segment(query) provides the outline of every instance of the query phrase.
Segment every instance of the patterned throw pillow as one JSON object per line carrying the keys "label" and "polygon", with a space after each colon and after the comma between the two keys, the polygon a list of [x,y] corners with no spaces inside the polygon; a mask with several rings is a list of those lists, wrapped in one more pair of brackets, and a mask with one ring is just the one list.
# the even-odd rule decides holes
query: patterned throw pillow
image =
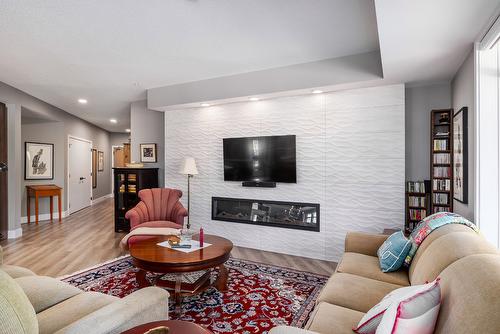
{"label": "patterned throw pillow", "polygon": [[465,225],[469,227],[478,233],[479,231],[476,225],[458,214],[450,212],[438,212],[440,213],[435,213],[423,219],[412,232],[410,238],[412,245],[410,250],[408,253],[404,262],[405,266],[409,266],[414,256],[417,251],[419,246],[427,236],[434,230],[442,226],[449,224],[460,224]]}
{"label": "patterned throw pillow", "polygon": [[404,235],[402,231],[399,231],[392,234],[382,245],[377,252],[381,269],[384,272],[390,272],[398,270],[402,265],[411,247],[411,242]]}
{"label": "patterned throw pillow", "polygon": [[[436,284],[439,288],[438,279],[431,283],[422,285],[410,286],[397,289],[391,292],[387,295],[376,305],[366,313],[360,321],[357,327],[352,329],[354,332],[360,334],[374,334],[379,333],[378,328],[385,316],[385,313],[391,310],[391,316],[387,318],[386,322],[387,324],[392,317],[392,306],[395,305],[399,306],[403,300],[405,301],[404,308],[405,315],[412,315],[417,314],[427,307],[427,305],[422,305],[422,298],[418,298],[416,303],[409,303],[413,298],[425,293],[433,288]],[[414,331],[408,333],[419,333]],[[433,300],[430,304],[434,304]]]}
{"label": "patterned throw pillow", "polygon": [[434,330],[439,313],[441,298],[441,291],[438,277],[434,282],[425,285],[421,285],[422,290],[414,292],[408,295],[403,300],[394,303],[386,310],[376,331],[376,334],[405,334],[409,333],[428,334],[432,334]]}

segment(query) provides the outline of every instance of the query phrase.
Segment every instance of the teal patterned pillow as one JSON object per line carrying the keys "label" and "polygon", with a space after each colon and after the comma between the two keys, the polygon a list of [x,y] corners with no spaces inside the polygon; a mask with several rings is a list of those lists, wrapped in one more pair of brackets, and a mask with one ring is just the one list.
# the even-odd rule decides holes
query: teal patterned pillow
{"label": "teal patterned pillow", "polygon": [[405,237],[402,231],[399,231],[392,234],[382,245],[377,252],[381,269],[384,272],[390,272],[398,270],[402,265],[411,247],[411,241]]}

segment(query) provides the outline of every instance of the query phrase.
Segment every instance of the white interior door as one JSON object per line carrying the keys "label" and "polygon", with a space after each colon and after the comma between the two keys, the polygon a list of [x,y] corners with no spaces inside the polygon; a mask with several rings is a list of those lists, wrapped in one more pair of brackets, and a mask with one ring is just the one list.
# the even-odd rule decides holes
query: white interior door
{"label": "white interior door", "polygon": [[92,177],[91,178],[92,160],[92,156],[91,151],[92,143],[86,140],[69,137],[68,158],[68,208],[70,214],[87,207],[91,205]]}

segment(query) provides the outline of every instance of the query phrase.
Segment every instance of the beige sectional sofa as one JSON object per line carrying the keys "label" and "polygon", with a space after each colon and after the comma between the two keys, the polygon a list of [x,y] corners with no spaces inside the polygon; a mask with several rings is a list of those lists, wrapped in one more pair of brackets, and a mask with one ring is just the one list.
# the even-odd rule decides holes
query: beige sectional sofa
{"label": "beige sectional sofa", "polygon": [[139,290],[123,298],[119,298],[95,292],[86,292],[53,278],[37,275],[25,268],[2,264],[2,250],[0,246],[0,334],[35,333],[86,333],[118,333],[144,323],[166,319],[168,314],[168,292],[161,288],[151,287]]}
{"label": "beige sectional sofa", "polygon": [[421,244],[408,270],[404,269],[391,273],[383,273],[380,269],[376,252],[388,236],[357,233],[347,233],[345,244],[345,253],[335,272],[330,278],[321,293],[305,329],[282,326],[271,329],[270,334],[350,334],[365,313],[391,291],[404,286],[422,284],[434,280],[437,276],[441,277],[442,303],[435,333],[460,334],[482,333],[500,333],[500,256],[499,251],[471,229],[463,225],[451,224],[436,229]]}

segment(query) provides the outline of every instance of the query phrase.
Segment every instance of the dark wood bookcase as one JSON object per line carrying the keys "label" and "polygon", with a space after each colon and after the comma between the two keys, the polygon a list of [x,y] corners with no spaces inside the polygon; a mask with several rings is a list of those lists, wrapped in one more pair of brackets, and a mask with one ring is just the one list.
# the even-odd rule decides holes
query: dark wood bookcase
{"label": "dark wood bookcase", "polygon": [[406,206],[406,216],[405,233],[410,234],[420,221],[429,215],[431,204],[430,206],[431,194],[431,180],[425,180],[423,181],[407,181],[406,184],[405,202]]}
{"label": "dark wood bookcase", "polygon": [[113,168],[114,174],[114,189],[115,211],[115,232],[126,231],[127,233],[130,229],[130,223],[125,217],[125,213],[139,202],[138,192],[143,189],[158,188],[158,168]]}
{"label": "dark wood bookcase", "polygon": [[430,158],[431,186],[431,213],[446,211],[453,212],[453,122],[453,109],[440,109],[431,111],[431,120],[430,124],[431,128]]}

